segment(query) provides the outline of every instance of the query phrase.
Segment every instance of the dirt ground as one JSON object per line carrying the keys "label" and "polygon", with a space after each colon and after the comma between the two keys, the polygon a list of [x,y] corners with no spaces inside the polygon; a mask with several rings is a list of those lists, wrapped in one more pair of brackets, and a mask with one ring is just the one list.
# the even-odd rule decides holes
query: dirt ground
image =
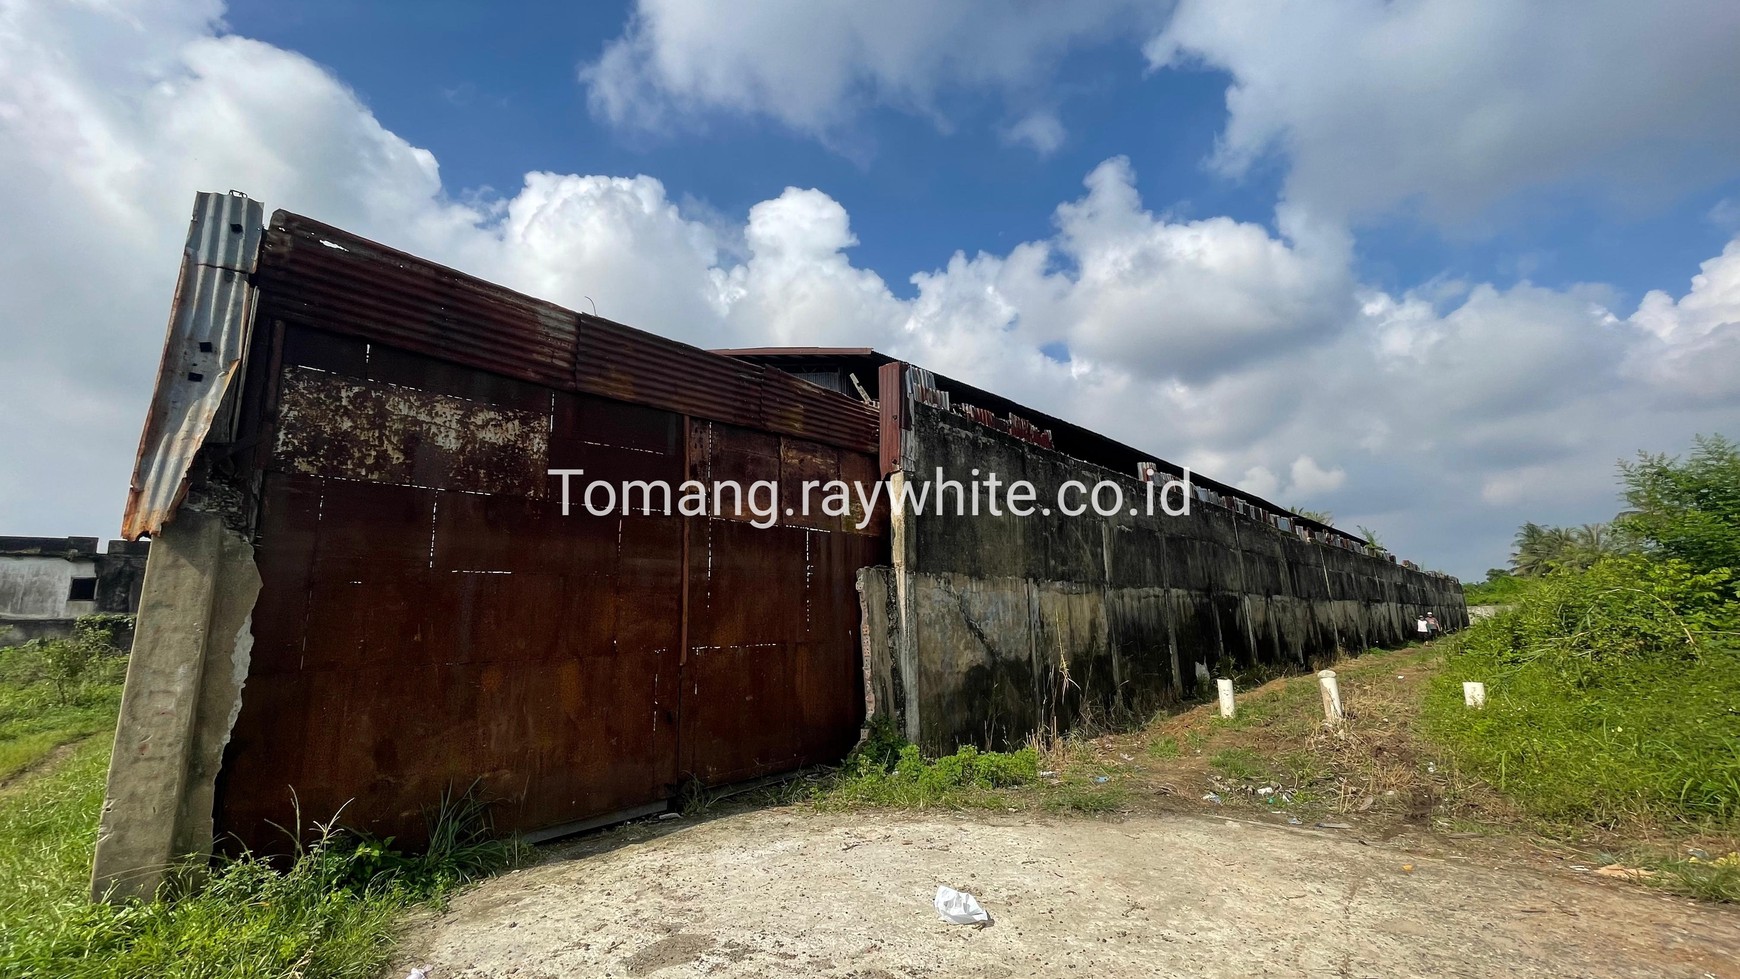
{"label": "dirt ground", "polygon": [[[1456,853],[1453,841],[1422,833],[1379,840],[1354,819],[1345,831],[1193,815],[1150,815],[1100,819],[1001,814],[832,813],[782,807],[630,826],[547,851],[548,861],[484,883],[458,897],[447,912],[410,923],[394,978],[423,965],[432,979],[467,977],[805,977],[1260,976],[1740,977],[1740,911],[1604,879],[1543,859],[1518,864]],[[983,929],[945,924],[931,906],[940,883],[976,894],[994,920]]]}

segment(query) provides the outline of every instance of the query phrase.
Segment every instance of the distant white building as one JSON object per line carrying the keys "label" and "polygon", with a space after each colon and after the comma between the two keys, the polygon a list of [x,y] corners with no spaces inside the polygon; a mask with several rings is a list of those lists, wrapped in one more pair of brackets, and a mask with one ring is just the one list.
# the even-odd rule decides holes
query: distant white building
{"label": "distant white building", "polygon": [[65,635],[78,617],[97,612],[136,613],[149,542],[111,541],[105,551],[99,551],[99,539],[88,537],[47,538],[25,537],[0,537],[0,646],[44,635]]}

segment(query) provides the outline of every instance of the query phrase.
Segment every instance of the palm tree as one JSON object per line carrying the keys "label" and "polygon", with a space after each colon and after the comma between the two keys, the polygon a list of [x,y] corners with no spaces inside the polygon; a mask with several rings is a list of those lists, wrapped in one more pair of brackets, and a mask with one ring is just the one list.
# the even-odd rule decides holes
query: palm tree
{"label": "palm tree", "polygon": [[1541,576],[1558,567],[1570,546],[1572,539],[1570,533],[1563,528],[1546,527],[1531,521],[1521,526],[1514,539],[1515,549],[1511,559],[1512,568],[1517,575],[1527,577]]}
{"label": "palm tree", "polygon": [[1531,521],[1521,527],[1514,538],[1515,550],[1511,562],[1515,575],[1527,577],[1539,576],[1560,569],[1585,570],[1601,558],[1619,551],[1610,527],[1606,524],[1594,523],[1575,528],[1541,526]]}
{"label": "palm tree", "polygon": [[1612,523],[1592,523],[1583,525],[1574,531],[1576,546],[1576,560],[1579,567],[1588,568],[1603,558],[1623,553],[1627,550],[1625,543],[1615,531]]}

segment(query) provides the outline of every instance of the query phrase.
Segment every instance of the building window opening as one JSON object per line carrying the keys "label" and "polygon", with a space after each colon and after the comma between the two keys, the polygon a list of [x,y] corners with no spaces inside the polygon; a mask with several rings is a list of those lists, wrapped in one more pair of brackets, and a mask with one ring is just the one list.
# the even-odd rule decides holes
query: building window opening
{"label": "building window opening", "polygon": [[94,601],[96,596],[97,577],[75,577],[71,579],[68,597],[68,601]]}

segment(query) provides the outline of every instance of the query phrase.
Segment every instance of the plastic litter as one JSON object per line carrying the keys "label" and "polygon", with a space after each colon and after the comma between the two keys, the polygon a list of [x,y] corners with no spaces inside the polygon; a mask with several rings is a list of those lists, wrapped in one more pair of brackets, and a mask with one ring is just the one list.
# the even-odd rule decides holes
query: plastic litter
{"label": "plastic litter", "polygon": [[1211,793],[1203,795],[1203,800],[1211,802],[1217,805],[1221,803],[1221,797],[1216,793]]}
{"label": "plastic litter", "polygon": [[681,814],[673,812],[666,812],[657,817],[659,821],[663,821],[681,818]]}
{"label": "plastic litter", "polygon": [[1094,779],[1095,783],[1103,784],[1109,782],[1109,776],[1099,776]]}
{"label": "plastic litter", "polygon": [[934,905],[940,917],[947,922],[957,924],[985,924],[989,922],[989,916],[973,895],[959,891],[945,885],[939,885],[934,901]]}
{"label": "plastic litter", "polygon": [[421,967],[413,967],[405,979],[427,979],[427,972],[425,968]]}

